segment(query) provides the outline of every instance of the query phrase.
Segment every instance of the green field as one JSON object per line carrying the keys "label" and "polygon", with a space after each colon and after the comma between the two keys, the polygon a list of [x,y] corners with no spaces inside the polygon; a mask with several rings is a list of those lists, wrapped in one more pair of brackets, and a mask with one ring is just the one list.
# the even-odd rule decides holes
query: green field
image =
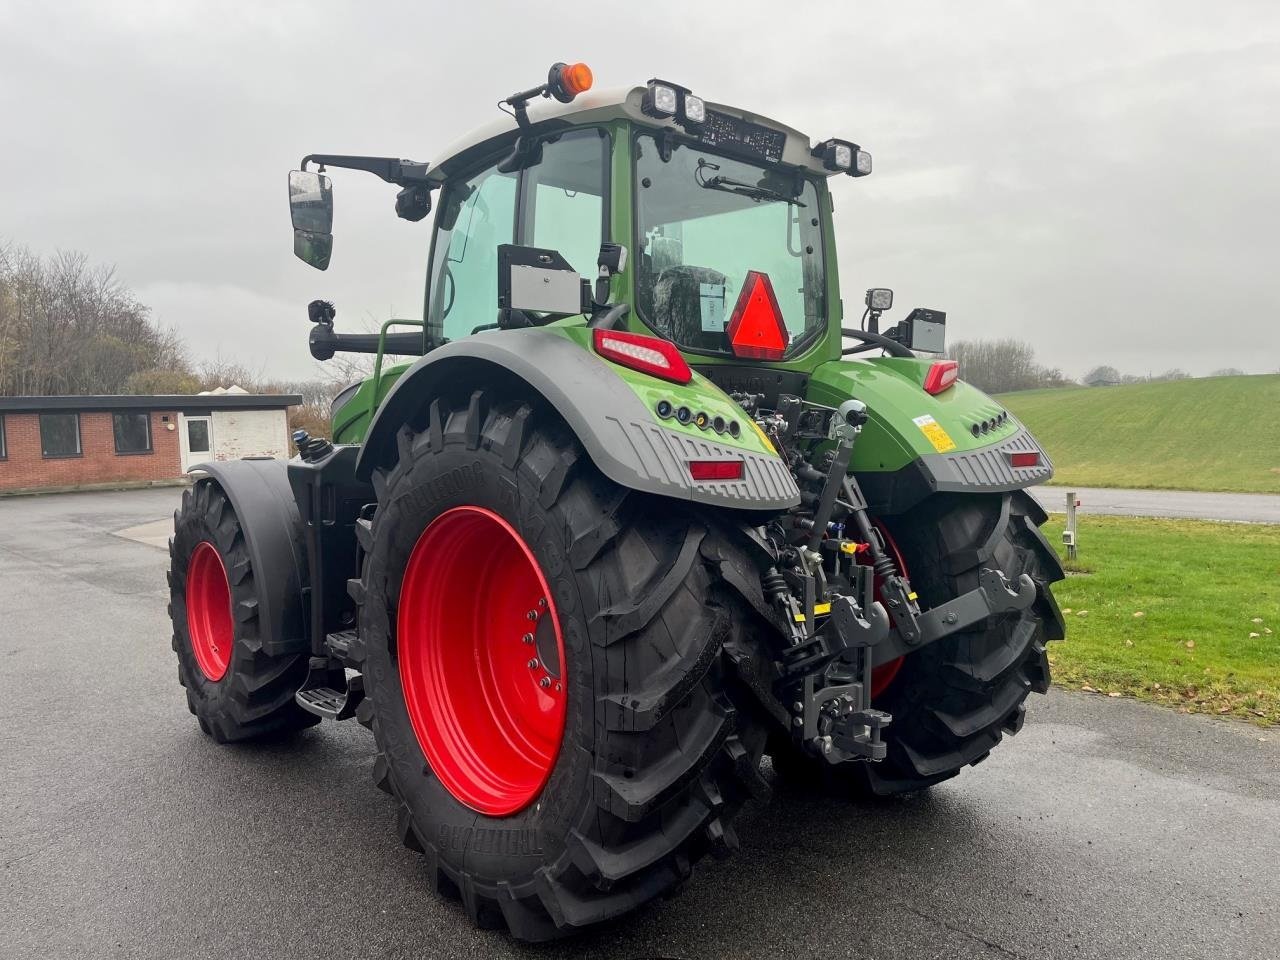
{"label": "green field", "polygon": [[1055,389],[1004,394],[999,399],[1039,438],[1057,468],[1054,483],[1061,485],[1280,493],[1280,375],[1211,378],[1105,387]]}
{"label": "green field", "polygon": [[[1067,622],[1067,640],[1048,645],[1056,684],[1106,695],[1129,696],[1173,705],[1185,711],[1232,715],[1266,725],[1280,723],[1280,526],[1086,516],[1079,518],[1079,561],[1054,591]],[[1043,530],[1052,543],[1060,543],[1063,518],[1055,514]]]}

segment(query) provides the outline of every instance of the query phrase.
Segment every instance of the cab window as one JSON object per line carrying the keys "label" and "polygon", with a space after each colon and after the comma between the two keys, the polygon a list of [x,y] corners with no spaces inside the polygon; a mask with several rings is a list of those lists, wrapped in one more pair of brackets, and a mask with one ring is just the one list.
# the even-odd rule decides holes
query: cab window
{"label": "cab window", "polygon": [[527,171],[524,193],[525,213],[521,241],[530,246],[558,250],[583,277],[593,279],[596,275],[600,244],[603,238],[605,152],[607,141],[602,132],[592,129],[570,133],[544,145],[542,161]]}
{"label": "cab window", "polygon": [[464,181],[450,185],[438,224],[429,298],[428,329],[430,340],[438,344],[441,337],[451,340],[469,335],[475,328],[495,323],[497,315],[497,246],[514,242],[518,177],[516,173],[499,173],[494,166]]}
{"label": "cab window", "polygon": [[510,242],[558,250],[582,276],[593,279],[604,228],[608,138],[598,129],[573,131],[543,142],[540,161],[520,172],[499,173],[494,165],[447,187],[437,226],[427,311],[429,340],[434,344],[463,337],[497,322],[497,246]]}

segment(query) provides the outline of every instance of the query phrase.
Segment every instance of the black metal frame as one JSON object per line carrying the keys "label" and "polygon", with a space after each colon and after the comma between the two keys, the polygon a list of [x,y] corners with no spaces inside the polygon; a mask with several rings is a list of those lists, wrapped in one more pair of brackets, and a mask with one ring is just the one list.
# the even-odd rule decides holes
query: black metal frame
{"label": "black metal frame", "polygon": [[[84,457],[82,426],[80,411],[43,412],[38,414],[38,424],[42,459],[54,460],[59,459],[75,459]],[[75,422],[76,444],[76,452],[68,454],[50,454],[45,451],[44,418],[51,416],[72,416]]]}
{"label": "black metal frame", "polygon": [[[151,420],[152,411],[112,411],[111,416],[114,447],[114,451],[117,456],[142,456],[154,454],[154,433]],[[145,449],[137,450],[120,450],[120,437],[116,427],[116,417],[141,416],[146,424],[147,444]]]}

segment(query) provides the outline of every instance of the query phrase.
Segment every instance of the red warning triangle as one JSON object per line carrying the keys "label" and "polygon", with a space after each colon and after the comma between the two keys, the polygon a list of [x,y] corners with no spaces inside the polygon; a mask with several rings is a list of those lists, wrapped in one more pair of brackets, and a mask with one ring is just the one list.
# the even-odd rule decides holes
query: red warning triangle
{"label": "red warning triangle", "polygon": [[727,332],[733,352],[738,357],[767,360],[779,360],[784,356],[789,338],[768,274],[753,270],[748,272],[727,328]]}

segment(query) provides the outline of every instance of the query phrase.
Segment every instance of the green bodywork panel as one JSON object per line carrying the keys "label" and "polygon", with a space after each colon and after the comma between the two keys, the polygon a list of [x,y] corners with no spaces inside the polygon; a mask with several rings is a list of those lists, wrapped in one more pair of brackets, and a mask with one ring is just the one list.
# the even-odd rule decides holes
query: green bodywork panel
{"label": "green bodywork panel", "polygon": [[[713,382],[695,372],[691,381],[684,385],[669,382],[602,359],[637,396],[658,423],[666,428],[705,438],[721,445],[771,455],[776,453],[758,434],[750,417]],[[674,408],[686,407],[694,414],[704,413],[710,421],[720,416],[727,424],[737,422],[740,432],[736,438],[730,432],[718,433],[709,428],[700,428],[692,421],[682,426],[674,417],[665,419],[658,417],[655,411],[661,400],[668,400]],[[580,317],[558,326],[558,332],[577,343],[585,350],[591,351],[591,330],[585,326],[585,320]]]}
{"label": "green bodywork panel", "polygon": [[375,388],[375,379],[371,377],[361,382],[359,388],[339,409],[333,419],[333,438],[336,443],[347,444],[357,444],[362,442],[370,425],[371,396],[376,392],[376,402],[371,405],[375,409],[382,402],[403,373],[411,366],[411,360],[384,368]]}
{"label": "green bodywork panel", "polygon": [[[833,407],[851,397],[864,401],[868,408],[869,419],[855,447],[852,466],[855,471],[875,472],[899,470],[922,455],[979,449],[1010,437],[1018,431],[1018,424],[1010,417],[1003,425],[974,436],[972,426],[989,421],[1005,408],[976,388],[959,381],[936,397],[924,392],[923,383],[932,360],[886,357],[863,360],[840,360],[821,363],[810,375],[807,400]],[[930,416],[937,427],[917,425],[916,419]]]}

